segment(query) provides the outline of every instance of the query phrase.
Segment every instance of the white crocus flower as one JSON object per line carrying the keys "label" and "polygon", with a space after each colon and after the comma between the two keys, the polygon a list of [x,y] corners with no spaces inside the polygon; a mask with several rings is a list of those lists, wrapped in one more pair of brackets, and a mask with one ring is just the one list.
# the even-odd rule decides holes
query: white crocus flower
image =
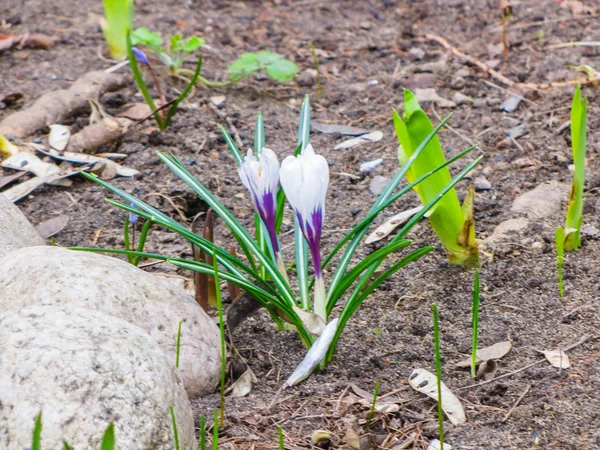
{"label": "white crocus flower", "polygon": [[255,210],[257,211],[268,231],[274,253],[279,270],[287,278],[285,271],[285,267],[281,256],[275,228],[276,216],[276,198],[279,186],[279,163],[276,153],[267,148],[263,148],[259,153],[258,158],[254,156],[252,150],[248,150],[247,154],[238,170],[241,181],[251,194]]}
{"label": "white crocus flower", "polygon": [[314,306],[315,312],[326,322],[325,288],[322,273],[319,247],[325,214],[325,199],[329,182],[329,168],[326,159],[322,156],[315,153],[313,147],[309,144],[298,157],[288,156],[282,163],[280,171],[280,181],[287,198],[294,210],[310,250],[314,267],[315,279],[315,295]]}

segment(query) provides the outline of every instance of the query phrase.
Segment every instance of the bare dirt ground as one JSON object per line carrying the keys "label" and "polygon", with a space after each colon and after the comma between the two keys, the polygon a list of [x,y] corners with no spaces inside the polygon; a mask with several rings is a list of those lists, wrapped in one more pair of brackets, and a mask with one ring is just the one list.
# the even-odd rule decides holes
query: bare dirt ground
{"label": "bare dirt ground", "polygon": [[[585,2],[593,10],[585,16],[553,0],[514,1],[507,33],[510,49],[508,60],[503,60],[498,4],[492,0],[356,1],[210,1],[164,2],[136,1],[135,24],[169,34],[200,35],[206,38],[204,77],[226,80],[226,65],[244,51],[271,49],[295,61],[302,71],[298,80],[282,85],[256,75],[229,89],[198,89],[168,130],[160,134],[147,122],[130,130],[112,151],[128,154],[123,164],[141,171],[134,179],[114,179],[116,185],[143,198],[183,221],[206,208],[156,157],[155,150],[174,152],[204,184],[213,189],[242,221],[251,223],[252,211],[217,125],[234,126],[245,146],[252,146],[254,117],[259,110],[265,116],[267,144],[283,157],[294,150],[300,103],[305,92],[311,95],[314,121],[363,127],[384,132],[384,140],[347,150],[333,150],[339,136],[312,133],[312,145],[329,160],[332,174],[324,244],[328,248],[364,215],[375,198],[368,189],[374,175],[391,176],[398,168],[391,108],[402,108],[402,88],[431,88],[447,100],[459,93],[472,98],[452,108],[451,127],[440,134],[447,155],[454,155],[472,142],[481,144],[472,156],[485,155],[472,177],[458,187],[461,198],[468,184],[484,173],[492,188],[478,193],[474,209],[478,239],[488,238],[499,223],[514,216],[509,207],[517,196],[549,180],[570,184],[570,134],[566,127],[574,85],[520,91],[526,98],[513,113],[499,108],[512,87],[444,48],[433,34],[516,83],[543,84],[573,80],[584,76],[567,65],[599,67],[599,47],[546,48],[552,44],[573,41],[600,41],[597,3]],[[220,448],[277,448],[277,425],[282,425],[287,448],[311,448],[310,435],[319,428],[333,432],[329,448],[349,448],[345,441],[346,429],[356,427],[365,437],[364,444],[386,449],[406,440],[407,448],[424,449],[437,432],[435,403],[410,389],[406,380],[415,367],[434,371],[431,303],[439,303],[444,381],[462,399],[469,421],[457,428],[446,422],[448,441],[457,449],[600,449],[600,373],[599,250],[597,238],[585,236],[582,250],[568,256],[565,272],[566,297],[558,297],[553,236],[567,207],[564,201],[559,213],[532,222],[531,226],[485,255],[482,270],[481,347],[510,338],[514,349],[499,362],[494,382],[473,381],[466,370],[455,369],[452,364],[469,353],[472,273],[447,264],[440,249],[404,270],[368,299],[348,326],[331,365],[294,389],[277,391],[305,354],[296,334],[277,331],[264,313],[249,318],[234,334],[235,348],[260,380],[246,398],[226,400],[227,425],[221,432]],[[96,20],[102,12],[101,1],[5,0],[0,7],[3,32],[39,32],[59,37],[52,50],[23,49],[0,52],[0,94],[23,92],[26,99],[0,110],[0,118],[29,105],[43,92],[67,87],[81,74],[111,65],[101,57],[104,41]],[[18,203],[34,225],[59,214],[70,215],[69,225],[56,236],[57,245],[122,247],[123,214],[104,203],[105,191],[78,178],[71,188],[43,187]],[[588,166],[584,224],[599,226],[598,116],[600,97],[596,84],[583,89],[589,100]],[[368,409],[353,401],[351,383],[371,392],[379,379],[382,394],[397,390],[402,401],[398,412],[376,415],[376,421],[366,425]],[[147,250],[191,257],[189,245],[171,233],[155,228],[150,235]],[[560,371],[545,362],[525,368],[541,358],[539,351],[567,347],[589,334],[593,337],[569,352],[572,368]],[[101,103],[113,115],[140,99],[133,86],[104,96]],[[317,99],[315,80],[303,71],[314,68],[309,42],[318,50],[324,98]],[[425,221],[410,234],[416,245],[439,245]],[[193,404],[197,413],[211,417],[219,402],[217,393]],[[359,163],[382,157],[384,164],[365,176],[359,175]],[[417,196],[410,195],[383,216],[417,205]],[[434,121],[451,110],[427,103],[425,108]],[[216,114],[208,99],[217,94],[227,98]],[[217,241],[225,245],[231,241],[230,233],[218,226]],[[506,133],[522,124],[525,133],[513,141]],[[69,123],[76,131],[88,122],[83,114]],[[174,273],[174,269],[163,264],[151,270]],[[174,80],[169,96],[183,84]],[[519,406],[511,409],[526,390]]]}

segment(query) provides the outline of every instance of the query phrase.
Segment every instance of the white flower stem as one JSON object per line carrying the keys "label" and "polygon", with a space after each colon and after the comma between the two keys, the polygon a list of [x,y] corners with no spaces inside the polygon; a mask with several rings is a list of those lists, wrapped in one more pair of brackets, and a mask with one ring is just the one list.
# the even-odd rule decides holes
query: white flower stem
{"label": "white flower stem", "polygon": [[319,316],[327,324],[326,297],[326,293],[324,281],[322,276],[315,276],[314,295],[314,310],[315,314]]}

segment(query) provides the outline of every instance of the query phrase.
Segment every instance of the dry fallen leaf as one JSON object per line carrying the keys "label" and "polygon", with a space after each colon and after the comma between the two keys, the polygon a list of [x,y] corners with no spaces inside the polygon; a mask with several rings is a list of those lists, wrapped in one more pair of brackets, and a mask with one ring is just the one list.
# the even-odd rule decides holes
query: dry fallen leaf
{"label": "dry fallen leaf", "polygon": [[[442,446],[441,442],[437,439],[433,439],[430,443],[427,449],[428,450],[442,450]],[[443,450],[451,450],[452,448],[453,447],[449,444],[445,443],[443,445]]]}
{"label": "dry fallen leaf", "polygon": [[396,215],[391,217],[382,224],[371,234],[368,237],[365,241],[365,244],[370,244],[378,241],[384,238],[394,231],[398,226],[402,225],[408,221],[412,216],[416,214],[422,210],[422,205],[402,212]]}
{"label": "dry fallen leaf", "polygon": [[70,217],[66,215],[60,215],[42,222],[36,226],[37,233],[43,238],[49,238],[55,235],[65,228],[69,221]]}
{"label": "dry fallen leaf", "polygon": [[456,103],[453,101],[445,99],[440,96],[439,95],[434,88],[429,88],[421,89],[417,88],[415,91],[415,96],[419,103],[433,102],[437,104],[441,107],[446,107],[451,108],[456,107]]}
{"label": "dry fallen leaf", "polygon": [[71,134],[70,130],[67,126],[57,124],[49,125],[50,131],[48,138],[49,145],[54,149],[59,151],[63,151],[66,147],[69,141]]}
{"label": "dry fallen leaf", "polygon": [[[371,400],[373,399],[373,395],[374,394],[362,389],[354,384],[351,384],[350,386],[354,393],[360,397],[364,399]],[[406,401],[396,396],[386,396],[382,401],[386,403],[401,403]]]}
{"label": "dry fallen leaf", "polygon": [[[485,361],[494,360],[499,359],[503,357],[510,351],[512,347],[512,343],[509,341],[502,341],[491,346],[483,348],[478,349],[476,353],[477,357],[476,363],[479,364]],[[455,366],[463,368],[466,367],[470,367],[471,363],[471,357],[470,357],[456,363]]]}
{"label": "dry fallen leaf", "polygon": [[335,146],[334,149],[348,149],[358,145],[365,142],[379,142],[383,137],[383,133],[380,131],[375,131],[368,134],[362,135],[358,137],[347,140]]}
{"label": "dry fallen leaf", "polygon": [[133,120],[141,120],[145,118],[150,115],[152,111],[148,105],[144,103],[136,103],[126,110],[116,115],[116,117],[124,117]]}
{"label": "dry fallen leaf", "polygon": [[550,351],[544,351],[542,352],[552,366],[557,368],[566,369],[570,367],[570,363],[568,355],[564,351],[560,350],[552,350]]}
{"label": "dry fallen leaf", "polygon": [[243,397],[247,395],[251,392],[253,384],[258,382],[258,381],[252,370],[249,367],[234,383],[231,388],[231,397]]}
{"label": "dry fallen leaf", "polygon": [[[1,165],[3,168],[7,168],[15,170],[26,171],[32,173],[38,177],[43,177],[58,174],[61,170],[56,164],[49,162],[44,162],[33,153],[25,152],[20,152],[4,160]],[[72,181],[67,179],[64,179],[55,181],[50,184],[68,187],[72,185]]]}
{"label": "dry fallen leaf", "polygon": [[[415,369],[409,378],[409,384],[416,390],[428,396],[436,401],[438,400],[437,378],[434,374],[424,369]],[[442,407],[449,419],[454,425],[463,424],[466,422],[466,416],[462,405],[459,400],[446,386],[442,381],[441,388]]]}

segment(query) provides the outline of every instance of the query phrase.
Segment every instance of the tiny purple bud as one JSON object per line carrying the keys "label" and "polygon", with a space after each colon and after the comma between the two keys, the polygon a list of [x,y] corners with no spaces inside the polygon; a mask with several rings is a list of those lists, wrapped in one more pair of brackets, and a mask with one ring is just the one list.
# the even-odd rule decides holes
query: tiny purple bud
{"label": "tiny purple bud", "polygon": [[143,64],[149,65],[149,63],[148,59],[144,53],[142,51],[135,47],[132,47],[132,50],[137,60]]}
{"label": "tiny purple bud", "polygon": [[[129,222],[133,225],[135,225],[137,222],[137,217],[134,213],[130,212],[129,213]],[[130,205],[133,209],[135,206],[136,205],[132,202],[131,201]]]}

